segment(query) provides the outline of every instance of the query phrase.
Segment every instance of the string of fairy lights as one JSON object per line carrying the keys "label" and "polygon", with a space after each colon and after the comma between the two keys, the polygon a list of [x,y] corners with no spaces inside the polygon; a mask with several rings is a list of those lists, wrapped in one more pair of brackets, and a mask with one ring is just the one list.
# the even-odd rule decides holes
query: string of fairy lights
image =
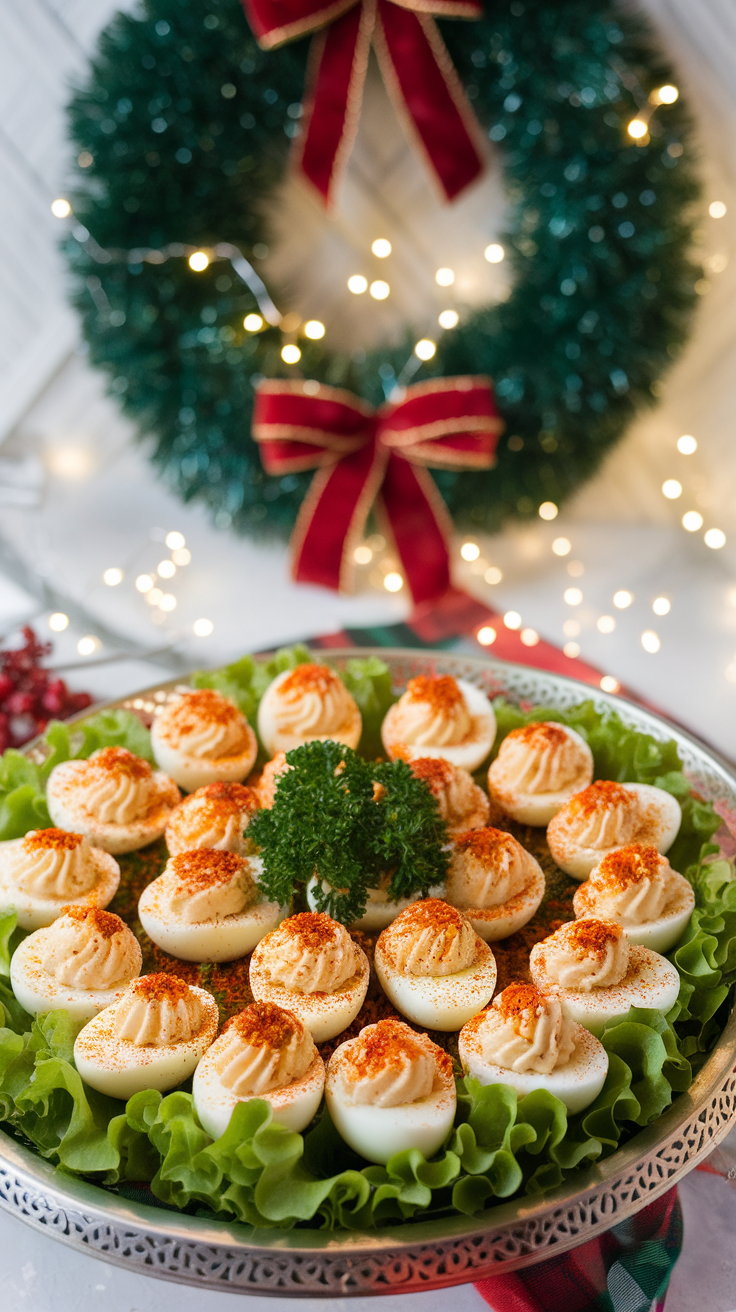
{"label": "string of fairy lights", "polygon": [[[175,242],[161,249],[104,250],[81,223],[73,223],[72,234],[98,262],[163,263],[170,258],[184,258],[193,272],[201,275],[216,261],[226,260],[252,292],[259,309],[244,316],[243,329],[249,336],[277,326],[282,335],[281,358],[287,366],[298,367],[302,356],[299,337],[314,341],[324,338],[327,328],[320,320],[278,310],[257,271],[238,248],[223,242],[209,249]],[[163,624],[177,607],[177,597],[170,589],[170,580],[192,560],[183,535],[174,529],[163,535],[170,554],[147,572],[136,574],[134,584],[154,623]],[[373,533],[355,548],[354,557],[361,585],[395,594],[404,590],[405,581],[391,545],[380,533]],[[572,613],[563,622],[564,654],[574,660],[580,655],[581,623],[574,614],[585,598],[576,581],[586,572],[582,561],[570,558],[565,568],[571,581],[563,590],[562,600]],[[652,115],[678,100],[679,90],[669,83],[653,91],[627,125],[628,138],[642,147],[649,143]],[[359,267],[346,280],[347,293],[355,297],[367,296],[380,303],[391,297],[390,263],[385,272],[358,258]],[[444,264],[433,273],[438,296],[448,298],[436,316],[439,333],[451,332],[460,323],[462,304],[452,304],[456,273]],[[492,590],[504,578],[500,568],[485,558],[478,543],[469,539],[459,545],[459,567],[466,566]],[[716,552],[726,545],[726,534],[719,526],[706,523],[702,512],[691,505],[682,512],[680,526],[688,535],[702,532],[705,545]],[[436,355],[438,335],[419,337],[408,361],[395,381],[393,396],[399,395],[417,369]],[[678,465],[661,485],[662,496],[670,502],[694,500],[684,466]],[[622,587],[612,594],[612,612],[599,615],[595,622],[599,634],[612,634],[616,628],[616,613],[632,606],[634,595]],[[501,618],[505,628],[518,632],[522,645],[532,648],[541,641],[537,630],[525,624],[519,611],[507,610]],[[370,245],[370,256],[387,263],[395,252],[388,236],[377,236]],[[654,627],[641,631],[642,650],[654,656],[663,644]],[[503,245],[495,241],[484,246],[483,256],[490,265],[500,264],[507,256]],[[683,434],[675,443],[679,458],[694,455],[699,444],[692,434]],[[117,587],[128,575],[120,566],[109,566],[101,577],[108,587]],[[552,553],[563,560],[572,553],[572,541],[560,535],[551,542]],[[547,500],[538,506],[538,518],[549,524],[559,515],[557,504]],[[660,595],[650,603],[654,617],[663,617],[671,610],[671,597]],[[52,214],[61,219],[73,219],[71,204],[59,197],[51,204]],[[489,623],[476,631],[478,643],[490,648],[499,635]],[[80,655],[92,655],[101,644],[93,635],[86,635],[77,643]],[[710,273],[725,269],[728,257],[716,252],[705,263]],[[210,619],[196,619],[192,631],[199,637],[208,637],[214,627]],[[728,209],[722,200],[712,200],[708,215],[716,220],[724,217]],[[49,618],[50,629],[59,632],[68,626],[69,618],[58,612]],[[620,685],[612,675],[603,675],[600,687],[615,692]],[[726,678],[736,683],[736,660],[726,669]],[[266,255],[268,249],[253,248],[256,260]],[[696,290],[704,292],[709,285],[704,281]]]}
{"label": "string of fairy lights", "polygon": [[[173,580],[191,563],[192,554],[186,543],[186,538],[179,530],[150,529],[147,543],[134,551],[130,567],[110,566],[104,569],[100,580],[107,588],[116,588],[125,583],[133,586],[135,593],[146,606],[150,620],[155,626],[164,625],[177,609],[179,600]],[[94,633],[88,633],[80,637],[77,643],[77,652],[83,657],[93,657],[100,651],[101,641]],[[61,610],[48,615],[48,626],[52,632],[59,634],[70,628],[70,616]],[[214,632],[214,624],[209,618],[199,617],[192,623],[190,632],[199,638],[207,638]],[[147,568],[141,572],[139,567],[142,555],[146,557]],[[147,565],[156,555],[162,556],[156,565]],[[168,549],[168,555],[163,555],[160,543]],[[177,632],[176,637],[184,637],[183,633]]]}

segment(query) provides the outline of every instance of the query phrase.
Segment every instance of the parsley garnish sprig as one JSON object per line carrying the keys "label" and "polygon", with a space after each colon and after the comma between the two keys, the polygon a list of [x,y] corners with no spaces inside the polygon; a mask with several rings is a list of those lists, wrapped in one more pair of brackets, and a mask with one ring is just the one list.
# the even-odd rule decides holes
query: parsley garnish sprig
{"label": "parsley garnish sprig", "polygon": [[374,764],[361,758],[352,749],[333,741],[313,741],[286,754],[289,769],[280,776],[273,808],[256,813],[249,826],[248,837],[259,847],[264,866],[259,882],[271,900],[284,904],[316,878],[311,894],[317,907],[346,924],[360,918],[366,908],[369,890],[388,880],[388,896],[394,901],[415,894],[425,895],[447,875],[446,831],[434,798],[424,782],[416,778],[404,762]]}

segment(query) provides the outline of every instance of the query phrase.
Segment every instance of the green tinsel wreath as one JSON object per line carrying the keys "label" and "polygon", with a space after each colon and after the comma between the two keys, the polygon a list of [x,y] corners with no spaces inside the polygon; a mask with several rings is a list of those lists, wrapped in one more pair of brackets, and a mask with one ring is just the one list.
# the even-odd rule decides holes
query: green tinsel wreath
{"label": "green tinsel wreath", "polygon": [[[645,144],[635,145],[625,129],[655,88],[673,80],[644,23],[605,0],[488,0],[480,23],[444,22],[441,30],[477,115],[502,154],[511,215],[503,240],[513,263],[514,289],[507,302],[479,310],[441,338],[435,358],[415,376],[490,373],[507,426],[495,469],[487,473],[436,473],[436,480],[458,525],[495,531],[509,514],[531,516],[545,499],[559,503],[593,471],[640,406],[657,394],[657,381],[683,344],[699,271],[690,261],[690,207],[698,192],[688,139],[689,119],[680,101],[654,112]],[[144,433],[154,434],[154,462],[184,499],[205,500],[219,525],[256,535],[289,533],[311,475],[268,478],[249,433],[254,381],[295,374],[281,359],[278,327],[251,336],[243,329],[243,316],[258,309],[254,295],[224,260],[198,274],[189,269],[183,248],[232,243],[258,268],[260,246],[269,239],[260,216],[263,198],[283,176],[305,78],[307,40],[267,53],[258,50],[238,0],[147,0],[141,13],[117,16],[103,34],[87,86],[72,99],[70,118],[80,166],[72,198],[76,223],[66,245],[92,362],[108,369],[112,392]],[[300,366],[304,376],[343,386],[378,404],[393,386],[415,338],[410,333],[402,346],[343,355],[304,338]]]}

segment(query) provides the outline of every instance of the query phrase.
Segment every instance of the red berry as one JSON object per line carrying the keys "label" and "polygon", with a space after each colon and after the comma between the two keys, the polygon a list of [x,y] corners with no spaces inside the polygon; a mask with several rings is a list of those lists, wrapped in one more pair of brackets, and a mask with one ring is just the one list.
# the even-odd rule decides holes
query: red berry
{"label": "red berry", "polygon": [[6,698],[14,689],[14,683],[12,679],[8,674],[0,673],[0,702],[3,702]]}
{"label": "red berry", "polygon": [[35,699],[32,693],[16,691],[7,698],[6,705],[7,712],[12,716],[24,716],[32,713],[35,706]]}

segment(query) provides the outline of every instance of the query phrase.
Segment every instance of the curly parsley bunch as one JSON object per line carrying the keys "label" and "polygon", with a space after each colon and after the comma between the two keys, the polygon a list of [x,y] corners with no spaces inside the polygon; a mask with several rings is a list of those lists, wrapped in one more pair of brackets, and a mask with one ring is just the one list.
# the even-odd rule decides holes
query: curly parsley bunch
{"label": "curly parsley bunch", "polygon": [[394,901],[416,894],[425,895],[446,877],[446,829],[430,790],[404,762],[372,763],[361,758],[350,748],[333,741],[312,741],[286,754],[289,769],[280,776],[273,808],[255,814],[247,833],[260,849],[264,867],[259,883],[271,899],[284,905],[316,876],[312,895],[319,910],[349,924],[365,912],[369,890],[378,888],[387,876],[387,896]]}

